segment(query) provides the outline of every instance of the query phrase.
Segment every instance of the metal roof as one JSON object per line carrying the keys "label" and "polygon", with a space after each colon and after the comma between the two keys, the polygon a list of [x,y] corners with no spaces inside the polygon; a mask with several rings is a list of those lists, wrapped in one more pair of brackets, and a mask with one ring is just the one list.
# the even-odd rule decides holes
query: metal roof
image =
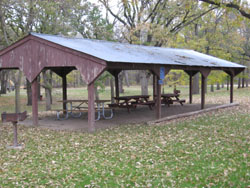
{"label": "metal roof", "polygon": [[34,33],[30,34],[34,36],[60,45],[77,51],[82,52],[106,61],[109,62],[134,63],[156,64],[173,65],[192,66],[196,66],[216,68],[222,67],[231,68],[245,68],[244,66],[225,60],[208,55],[197,52],[192,50],[182,49],[167,48],[146,46],[140,45],[134,45],[123,43],[89,39],[77,38],[70,38],[61,36],[42,34]]}

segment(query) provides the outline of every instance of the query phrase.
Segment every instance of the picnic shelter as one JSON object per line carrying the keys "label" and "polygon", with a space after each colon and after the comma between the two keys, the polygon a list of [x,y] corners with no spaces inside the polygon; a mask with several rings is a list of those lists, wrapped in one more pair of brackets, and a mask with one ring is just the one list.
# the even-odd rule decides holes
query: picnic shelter
{"label": "picnic shelter", "polygon": [[[110,72],[115,78],[115,91],[116,97],[119,97],[119,89],[118,74],[123,70],[149,70],[153,75],[153,92],[156,97],[156,104],[155,113],[157,119],[161,118],[161,81],[168,72],[173,69],[184,70],[189,76],[189,102],[192,103],[192,79],[195,74],[201,73],[201,109],[205,108],[205,80],[211,71],[216,70],[220,70],[226,72],[230,77],[230,103],[233,103],[233,78],[246,68],[242,65],[217,58],[191,50],[144,46],[142,45],[133,45],[124,43],[78,38],[71,38],[60,36],[34,33],[30,33],[25,37],[6,48],[0,51],[0,71],[4,69],[19,69],[23,71],[24,75],[32,84],[32,117],[33,125],[38,125],[38,89],[38,82],[37,78],[43,69],[50,69],[62,78],[62,88],[63,94],[62,99],[67,101],[67,80],[66,76],[73,70],[79,70],[84,81],[86,82],[88,90],[88,131],[95,131],[95,114],[94,81],[105,71]],[[63,103],[63,109],[66,109],[66,105]]]}

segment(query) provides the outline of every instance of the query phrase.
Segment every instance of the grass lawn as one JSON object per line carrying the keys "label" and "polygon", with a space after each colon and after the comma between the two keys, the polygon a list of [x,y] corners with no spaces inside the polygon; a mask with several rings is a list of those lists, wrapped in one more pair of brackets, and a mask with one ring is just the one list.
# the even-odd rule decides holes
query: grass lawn
{"label": "grass lawn", "polygon": [[[0,125],[0,187],[127,187],[246,187],[250,186],[250,155],[249,151],[250,141],[250,88],[246,89],[235,90],[235,101],[240,103],[240,106],[190,118],[183,119],[153,126],[141,125],[129,125],[98,131],[92,134],[64,131],[55,131],[39,128],[28,128],[23,126],[19,126],[19,141],[26,146],[21,150],[7,150],[6,145],[11,145],[13,135],[11,125]],[[229,102],[229,94],[225,90],[207,95],[207,102]],[[0,96],[1,111],[12,108],[13,95]],[[77,97],[83,96],[85,91],[80,90],[73,95]],[[186,98],[188,90],[184,88],[182,93]],[[137,93],[136,89],[131,88],[130,93]],[[199,96],[195,96],[195,101],[199,102]],[[25,104],[25,96],[23,95],[22,99]],[[109,96],[103,93],[103,98]],[[40,103],[40,109],[44,108]]]}

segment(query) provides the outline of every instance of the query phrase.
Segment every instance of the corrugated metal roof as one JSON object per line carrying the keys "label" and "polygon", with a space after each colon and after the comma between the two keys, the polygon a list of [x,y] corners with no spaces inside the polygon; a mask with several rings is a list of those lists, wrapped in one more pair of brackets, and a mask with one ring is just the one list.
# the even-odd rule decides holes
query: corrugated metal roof
{"label": "corrugated metal roof", "polygon": [[71,38],[59,36],[34,33],[30,33],[32,35],[68,48],[88,54],[104,60],[108,62],[140,63],[153,64],[175,65],[196,66],[213,67],[244,68],[244,66],[231,62],[208,55],[197,52],[192,50],[182,49],[167,48],[146,46],[138,45],[134,45],[123,43],[98,40],[78,38]]}

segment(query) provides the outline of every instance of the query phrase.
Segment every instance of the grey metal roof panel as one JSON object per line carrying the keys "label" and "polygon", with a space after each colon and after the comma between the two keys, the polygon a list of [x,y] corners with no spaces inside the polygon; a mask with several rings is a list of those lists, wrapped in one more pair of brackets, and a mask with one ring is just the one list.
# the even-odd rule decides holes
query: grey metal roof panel
{"label": "grey metal roof panel", "polygon": [[138,45],[134,45],[123,43],[98,40],[78,38],[71,38],[53,35],[42,34],[34,33],[30,34],[43,39],[77,51],[85,53],[106,61],[111,62],[137,63],[153,64],[176,65],[194,66],[215,67],[241,68],[244,68],[244,66],[211,56],[197,52],[192,50],[182,49],[167,48],[146,46]]}

